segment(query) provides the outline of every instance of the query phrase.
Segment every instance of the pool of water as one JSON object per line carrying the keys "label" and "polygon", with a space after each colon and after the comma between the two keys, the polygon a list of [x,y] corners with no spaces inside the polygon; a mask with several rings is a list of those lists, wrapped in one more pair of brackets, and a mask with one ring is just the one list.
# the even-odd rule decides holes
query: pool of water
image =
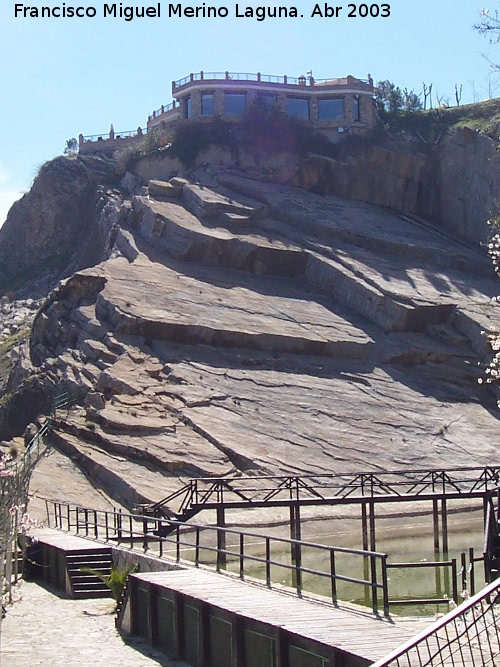
{"label": "pool of water", "polygon": [[[457,559],[457,587],[459,599],[472,593],[471,580],[473,573],[476,592],[484,586],[484,567],[481,559],[471,567],[469,549],[473,549],[475,558],[482,557],[484,537],[482,503],[468,505],[456,503],[448,514],[448,552],[443,554],[441,516],[440,521],[439,553],[435,552],[432,514],[428,503],[418,503],[401,513],[401,505],[392,510],[387,507],[377,508],[375,551],[388,554],[388,565],[395,563],[417,563],[422,564]],[[388,569],[389,600],[453,598],[453,581],[451,567],[406,567],[401,569]],[[338,516],[327,515],[315,520],[311,514],[302,524],[302,540],[320,545],[362,549],[362,524],[357,512],[352,510]],[[266,576],[266,536],[288,538],[289,530],[285,516],[281,525],[257,527],[246,513],[244,526],[231,524],[237,530],[256,533],[253,537],[244,537],[244,576],[265,580]],[[302,591],[331,598],[330,558],[328,550],[302,546],[301,561],[304,568],[325,573],[328,577],[304,572],[302,578]],[[270,547],[271,564],[270,572],[272,585],[295,587],[296,583],[291,565],[291,546],[271,538]],[[370,560],[361,555],[336,553],[336,573],[352,579],[370,579]],[[367,585],[339,580],[337,584],[338,600],[371,606],[371,590]],[[450,603],[433,604],[391,605],[391,614],[418,616],[429,616],[449,611]],[[200,532],[200,562],[215,565],[215,531],[209,530]],[[227,556],[226,570],[236,573],[240,573],[239,536],[227,534],[226,549],[234,553]],[[196,551],[192,548],[182,548],[182,559],[194,560]],[[462,580],[461,553],[466,553],[465,581]],[[377,580],[381,581],[381,561],[377,559]],[[175,548],[165,545],[165,552],[175,554]],[[194,546],[194,535],[190,538],[186,534],[185,539]],[[381,592],[379,594],[379,609],[383,609]]]}
{"label": "pool of water", "polygon": [[[448,515],[448,553],[442,554],[442,538],[440,538],[441,552],[435,553],[432,517],[430,513],[404,514],[386,511],[376,519],[376,551],[388,554],[388,563],[425,563],[457,559],[457,587],[460,595],[471,594],[471,569],[468,549],[473,548],[475,558],[482,555],[484,538],[482,509],[476,507],[462,508]],[[390,569],[388,573],[389,585],[389,599],[394,600],[409,599],[454,598],[451,567],[408,567],[403,569]],[[302,528],[302,540],[324,545],[362,549],[361,522],[359,517],[341,517],[304,522]],[[271,566],[271,580],[273,584],[293,587],[296,583],[291,569],[290,546],[279,542],[271,541],[271,559],[277,563]],[[369,559],[353,554],[336,554],[336,573],[351,578],[368,580],[370,569]],[[256,529],[264,536],[245,539],[245,555],[259,559],[265,559],[265,535],[288,537],[288,526]],[[343,581],[337,581],[337,595],[340,600],[371,606],[371,591],[367,586]],[[301,552],[302,566],[309,569],[328,573],[330,569],[328,552],[303,545]],[[391,614],[419,616],[448,612],[450,604],[432,604],[403,605],[391,606]],[[329,577],[302,573],[302,590],[331,598],[331,581]],[[244,568],[245,576],[266,579],[266,564],[247,559]],[[473,566],[476,592],[484,585],[484,571],[482,561]],[[235,555],[228,557],[227,570],[238,573],[240,565],[239,558]],[[227,548],[239,554],[238,539],[228,536]],[[464,586],[461,571],[461,553],[466,553],[466,580]],[[204,555],[206,562],[213,562],[214,556],[207,551]],[[381,581],[381,563],[377,562],[377,576]],[[379,600],[382,609],[381,594]]]}

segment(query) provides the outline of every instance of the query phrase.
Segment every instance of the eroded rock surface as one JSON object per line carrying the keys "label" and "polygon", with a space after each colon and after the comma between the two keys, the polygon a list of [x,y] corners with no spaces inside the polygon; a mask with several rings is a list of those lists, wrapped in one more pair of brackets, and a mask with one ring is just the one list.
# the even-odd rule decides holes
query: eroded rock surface
{"label": "eroded rock surface", "polygon": [[277,185],[271,185],[225,174],[212,187],[180,179],[150,182],[149,190],[134,186],[138,194],[127,197],[110,192],[104,204],[116,226],[107,260],[73,274],[51,293],[36,315],[30,342],[33,378],[42,378],[49,394],[66,390],[77,403],[57,414],[53,442],[58,451],[69,457],[107,500],[125,507],[160,500],[192,476],[290,474],[497,464],[498,420],[492,395],[477,382],[487,346],[480,330],[500,325],[496,284],[487,258],[420,219],[399,215],[378,207]]}

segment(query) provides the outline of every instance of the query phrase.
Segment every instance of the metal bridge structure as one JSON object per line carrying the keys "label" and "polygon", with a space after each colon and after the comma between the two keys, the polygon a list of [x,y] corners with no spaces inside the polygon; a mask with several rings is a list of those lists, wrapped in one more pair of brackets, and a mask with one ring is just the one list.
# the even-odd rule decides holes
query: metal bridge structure
{"label": "metal bridge structure", "polygon": [[[172,529],[168,520],[186,522],[203,510],[215,510],[217,527],[226,526],[226,512],[231,509],[272,508],[290,508],[290,538],[301,540],[301,509],[305,507],[358,505],[361,512],[363,549],[376,550],[376,506],[383,503],[412,503],[426,501],[432,504],[435,553],[448,554],[448,502],[456,500],[478,499],[482,504],[485,522],[492,495],[497,494],[497,508],[500,485],[500,465],[482,467],[465,467],[449,469],[425,469],[296,476],[250,476],[192,479],[183,487],[154,504],[140,506],[139,512],[165,519],[159,531],[166,536]],[[491,521],[491,536],[498,532]]]}

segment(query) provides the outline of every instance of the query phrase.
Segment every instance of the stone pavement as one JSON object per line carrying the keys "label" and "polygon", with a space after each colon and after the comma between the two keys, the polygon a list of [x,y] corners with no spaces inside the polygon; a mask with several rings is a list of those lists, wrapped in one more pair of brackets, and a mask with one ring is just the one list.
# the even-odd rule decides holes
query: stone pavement
{"label": "stone pavement", "polygon": [[18,601],[8,608],[7,617],[2,623],[1,631],[0,662],[1,667],[93,667],[97,665],[107,667],[152,667],[160,665],[167,667],[188,667],[183,663],[171,661],[139,638],[122,638],[114,627],[114,614],[110,613],[113,603],[109,600],[73,600],[63,596],[49,587],[30,582],[22,582],[15,592],[15,597]]}

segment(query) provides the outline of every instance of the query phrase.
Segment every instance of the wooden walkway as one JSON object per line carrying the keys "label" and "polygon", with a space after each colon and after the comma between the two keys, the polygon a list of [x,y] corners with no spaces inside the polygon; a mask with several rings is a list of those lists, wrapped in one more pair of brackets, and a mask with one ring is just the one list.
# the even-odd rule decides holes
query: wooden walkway
{"label": "wooden walkway", "polygon": [[109,549],[109,546],[91,539],[85,538],[48,528],[36,528],[29,533],[33,536],[40,542],[64,551],[64,552],[83,551],[96,551]]}
{"label": "wooden walkway", "polygon": [[253,621],[261,622],[361,658],[370,664],[383,657],[428,626],[429,622],[412,619],[375,617],[369,610],[342,602],[336,607],[309,599],[303,599],[227,576],[200,570],[189,569],[176,571],[134,574],[134,578],[196,599],[223,610]]}

